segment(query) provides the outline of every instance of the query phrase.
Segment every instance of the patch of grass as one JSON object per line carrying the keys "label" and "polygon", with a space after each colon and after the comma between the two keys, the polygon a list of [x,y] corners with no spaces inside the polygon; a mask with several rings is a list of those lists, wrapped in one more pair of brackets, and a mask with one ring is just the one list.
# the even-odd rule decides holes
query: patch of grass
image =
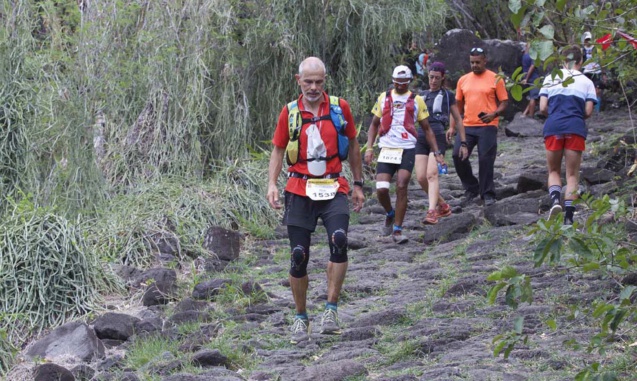
{"label": "patch of grass", "polygon": [[150,337],[140,340],[135,341],[129,348],[124,359],[125,368],[139,369],[157,359],[165,352],[169,352],[178,357],[179,353],[178,349],[180,342],[166,337],[156,336],[150,336]]}
{"label": "patch of grass", "polygon": [[259,365],[260,361],[259,357],[255,355],[254,351],[241,343],[249,341],[259,336],[260,332],[252,330],[246,330],[243,325],[233,321],[226,321],[219,333],[206,347],[212,349],[217,349],[230,360],[232,369],[239,369],[250,370],[255,368]]}
{"label": "patch of grass", "polygon": [[[95,250],[104,255],[107,260],[139,267],[151,265],[160,242],[167,240],[176,244],[177,258],[204,256],[210,255],[202,246],[202,237],[209,226],[220,226],[230,229],[240,227],[253,236],[270,236],[264,230],[272,230],[277,222],[276,213],[267,203],[262,195],[266,191],[255,184],[262,181],[256,174],[256,169],[249,170],[254,164],[246,163],[247,169],[242,170],[245,177],[239,179],[215,177],[212,181],[204,182],[194,179],[173,177],[164,179],[160,182],[148,184],[140,184],[134,191],[112,198],[97,220],[93,233]],[[251,231],[252,227],[259,227],[259,231]]]}
{"label": "patch of grass", "polygon": [[[267,301],[267,296],[264,290],[252,290],[252,292],[246,294],[241,288],[242,284],[246,280],[234,279],[230,285],[223,287],[215,297],[215,301],[222,306],[242,309],[252,305]],[[236,276],[240,276],[238,273]]]}
{"label": "patch of grass", "polygon": [[382,341],[376,348],[379,352],[383,354],[385,358],[382,362],[383,365],[388,366],[397,362],[401,362],[416,358],[419,356],[419,342],[415,339],[404,341],[398,343],[393,340]]}
{"label": "patch of grass", "polygon": [[[0,375],[4,374],[9,370],[18,351],[8,339],[7,331],[4,329],[0,329]],[[0,318],[4,321],[4,314],[0,314]]]}

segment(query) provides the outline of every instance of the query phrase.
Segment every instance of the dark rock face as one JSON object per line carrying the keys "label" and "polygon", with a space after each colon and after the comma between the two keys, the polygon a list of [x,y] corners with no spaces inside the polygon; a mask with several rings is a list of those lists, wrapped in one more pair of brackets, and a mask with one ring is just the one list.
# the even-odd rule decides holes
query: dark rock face
{"label": "dark rock face", "polygon": [[104,347],[93,331],[88,325],[78,322],[72,322],[59,327],[43,338],[34,343],[27,351],[25,355],[32,360],[37,357],[47,359],[54,360],[59,357],[71,356],[85,362],[89,362],[96,358],[100,358],[104,356]]}
{"label": "dark rock face", "polygon": [[103,339],[111,339],[125,341],[136,332],[134,330],[136,324],[141,321],[140,319],[129,315],[116,313],[106,313],[97,319],[94,324],[94,329],[98,338]]}
{"label": "dark rock face", "polygon": [[144,272],[135,279],[134,285],[147,287],[146,288],[143,298],[143,306],[152,306],[165,304],[173,300],[176,282],[176,274],[175,270],[163,268],[155,268]]}
{"label": "dark rock face", "polygon": [[590,184],[602,184],[607,183],[612,181],[617,174],[613,171],[605,169],[599,168],[586,167],[582,167],[580,177]]}
{"label": "dark rock face", "polygon": [[229,366],[229,360],[226,356],[222,355],[220,351],[216,350],[204,350],[193,354],[192,361],[193,365],[204,367]]}
{"label": "dark rock face", "polygon": [[243,236],[239,232],[225,229],[217,226],[214,226],[209,228],[205,235],[203,247],[215,254],[220,261],[231,261],[237,259],[239,256]]}
{"label": "dark rock face", "polygon": [[75,378],[71,372],[65,368],[58,365],[52,363],[48,363],[37,366],[34,372],[34,381],[75,381]]}
{"label": "dark rock face", "polygon": [[513,137],[543,137],[543,123],[533,118],[524,116],[520,113],[516,113],[513,119],[507,124],[505,128],[505,132],[506,136]]}
{"label": "dark rock face", "polygon": [[214,279],[206,281],[196,284],[192,293],[192,298],[198,300],[209,300],[219,293],[221,289],[228,287],[232,282],[226,279]]}
{"label": "dark rock face", "polygon": [[495,40],[482,40],[469,30],[463,29],[454,29],[449,31],[441,38],[438,49],[433,61],[441,61],[445,63],[445,68],[449,72],[450,88],[455,88],[456,83],[459,78],[470,71],[469,57],[472,47],[478,47],[484,49],[487,57],[487,68],[497,73],[501,67],[503,72],[510,76],[521,64],[523,51],[524,46],[519,43],[511,41]]}
{"label": "dark rock face", "polygon": [[329,364],[323,364],[296,369],[291,369],[285,372],[281,375],[281,380],[310,381],[316,380],[335,381],[346,379],[348,377],[358,376],[367,374],[366,368],[360,363],[350,360],[342,360],[340,361],[336,361]]}
{"label": "dark rock face", "polygon": [[540,190],[546,190],[547,177],[546,170],[539,168],[535,168],[533,169],[523,171],[525,172],[520,173],[517,184],[517,193],[526,193],[531,191]]}
{"label": "dark rock face", "polygon": [[[502,69],[503,73],[509,76],[513,74],[516,68],[521,66],[524,47],[521,43],[505,40],[481,40],[471,31],[464,29],[454,29],[449,31],[441,38],[436,55],[432,60],[444,62],[448,73],[445,85],[454,91],[458,80],[463,75],[470,72],[469,56],[472,48],[477,47],[484,49],[487,57],[487,68],[497,73]],[[506,120],[511,120],[516,112],[523,110],[526,105],[526,100],[519,105],[515,104],[510,96],[510,104],[503,116]]]}
{"label": "dark rock face", "polygon": [[81,364],[76,366],[71,369],[71,372],[74,376],[76,381],[87,381],[92,380],[96,372],[95,371],[92,367],[91,367],[87,365]]}
{"label": "dark rock face", "polygon": [[162,319],[158,317],[151,317],[139,321],[135,323],[134,330],[137,335],[144,334],[149,334],[161,331],[163,324]]}

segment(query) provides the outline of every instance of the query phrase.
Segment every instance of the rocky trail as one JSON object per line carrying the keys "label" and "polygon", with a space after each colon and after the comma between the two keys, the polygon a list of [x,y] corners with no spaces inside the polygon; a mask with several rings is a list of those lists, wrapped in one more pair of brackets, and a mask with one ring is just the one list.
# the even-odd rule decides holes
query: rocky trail
{"label": "rocky trail", "polygon": [[[496,168],[497,203],[486,208],[476,203],[460,206],[463,191],[447,152],[450,175],[441,176],[441,194],[453,208],[453,215],[440,219],[437,225],[421,225],[428,205],[426,195],[413,180],[404,230],[411,240],[400,246],[379,235],[384,213],[368,187],[366,206],[349,227],[350,263],[338,311],[345,332],[340,336],[311,335],[311,340],[295,346],[288,343],[288,331],[293,305],[287,277],[289,247],[284,228],[278,229],[276,239],[252,242],[219,273],[220,260],[200,264],[204,271],[194,280],[191,267],[154,269],[156,277],[169,283],[189,278],[191,286],[169,304],[148,302],[165,294],[159,281],[153,294],[146,290],[138,304],[107,313],[86,324],[80,323],[30,345],[23,353],[27,358],[46,358],[50,361],[37,365],[27,359],[8,376],[11,381],[56,375],[61,380],[158,380],[167,381],[230,380],[497,380],[508,381],[569,380],[589,362],[606,360],[604,356],[570,348],[563,343],[570,340],[586,346],[589,338],[599,330],[585,318],[564,319],[570,307],[587,305],[599,298],[610,298],[618,292],[614,280],[570,271],[566,266],[533,266],[534,241],[528,232],[538,219],[546,218],[549,202],[545,187],[546,173],[540,122],[517,118],[507,126],[501,127]],[[595,116],[589,122],[590,133],[582,170],[582,189],[598,196],[616,191],[618,176],[625,176],[627,168],[613,168],[611,158],[596,156],[594,148],[622,134],[632,135],[626,111],[614,110]],[[486,276],[506,265],[533,277],[534,302],[513,310],[505,304],[503,293],[489,305],[486,294],[493,283]],[[318,327],[326,297],[325,270],[329,253],[324,229],[319,228],[312,239],[308,309],[314,327]],[[529,341],[517,344],[507,359],[493,356],[495,336],[512,330],[515,317],[524,316],[523,331]],[[169,339],[177,344],[150,357],[136,368],[130,359],[139,342],[157,336]],[[244,295],[262,294],[243,307],[218,312],[220,290],[239,284]],[[232,340],[221,342],[214,339],[223,331],[233,329]],[[61,356],[61,346],[67,346],[81,362]],[[131,270],[125,276],[138,282],[146,272]],[[248,269],[248,274],[228,275],[233,267]],[[618,343],[616,351],[628,350],[626,343]],[[548,319],[556,319],[557,330],[549,327]],[[476,172],[477,153],[471,157]],[[575,220],[585,218],[581,210]]]}

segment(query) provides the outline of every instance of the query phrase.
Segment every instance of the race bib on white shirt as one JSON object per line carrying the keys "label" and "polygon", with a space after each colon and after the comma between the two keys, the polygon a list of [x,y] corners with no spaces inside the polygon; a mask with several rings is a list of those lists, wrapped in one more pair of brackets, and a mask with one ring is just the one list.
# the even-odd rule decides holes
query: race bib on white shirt
{"label": "race bib on white shirt", "polygon": [[[410,135],[404,127],[404,123],[406,110],[406,104],[411,93],[408,92],[404,94],[398,94],[392,93],[392,121],[390,130],[384,135],[379,137],[379,147],[394,147],[406,149],[415,148],[417,137]],[[384,97],[382,100],[381,106],[384,106]],[[416,111],[419,105],[415,104]]]}
{"label": "race bib on white shirt", "polygon": [[390,148],[386,147],[381,149],[377,162],[396,164],[400,164],[402,160],[403,152],[403,148]]}
{"label": "race bib on white shirt", "polygon": [[315,201],[325,200],[329,200],[334,198],[340,186],[337,179],[308,179],[306,183],[306,195],[311,199]]}

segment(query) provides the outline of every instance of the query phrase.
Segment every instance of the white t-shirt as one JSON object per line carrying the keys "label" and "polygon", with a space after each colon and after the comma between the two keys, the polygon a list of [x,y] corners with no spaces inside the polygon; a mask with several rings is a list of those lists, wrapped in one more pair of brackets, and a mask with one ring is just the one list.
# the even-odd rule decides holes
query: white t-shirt
{"label": "white t-shirt", "polygon": [[[597,74],[601,72],[601,68],[599,64],[596,62],[590,62],[584,66],[583,69],[583,73],[588,73]],[[584,56],[584,61],[586,61],[592,57],[593,55],[594,46],[589,46],[591,47],[584,47],[585,57]]]}
{"label": "white t-shirt", "polygon": [[[379,148],[399,148],[408,149],[415,148],[417,137],[408,132],[404,127],[405,113],[405,105],[411,93],[410,91],[400,95],[395,93],[393,89],[391,94],[392,100],[392,121],[390,129],[385,135],[379,137]],[[417,95],[414,100],[414,130],[417,132],[418,122],[429,117],[427,107],[422,96]],[[386,92],[380,94],[372,110],[372,114],[382,119],[383,110],[385,103]]]}

